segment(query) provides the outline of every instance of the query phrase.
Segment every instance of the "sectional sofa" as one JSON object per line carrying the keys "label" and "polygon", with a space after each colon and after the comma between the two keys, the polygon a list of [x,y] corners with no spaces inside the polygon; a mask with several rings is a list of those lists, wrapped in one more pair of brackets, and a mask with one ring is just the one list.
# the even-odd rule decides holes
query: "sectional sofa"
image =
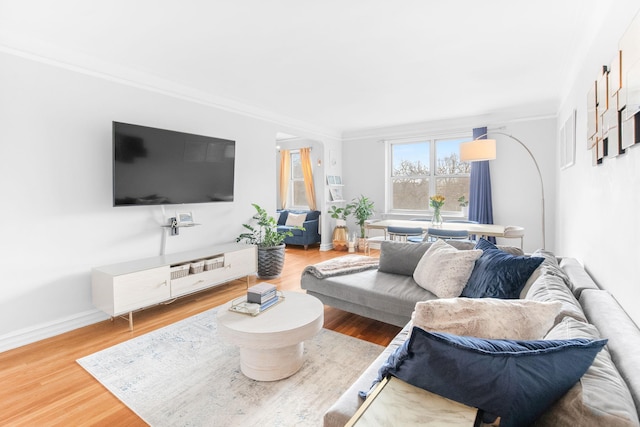
{"label": "sectional sofa", "polygon": [[[640,331],[611,294],[597,286],[579,262],[572,258],[560,258],[546,251],[537,251],[529,257],[523,255],[518,248],[501,247],[496,249],[509,258],[538,258],[538,266],[512,291],[518,293],[512,303],[554,305],[553,316],[536,325],[539,336],[510,336],[512,324],[535,323],[527,313],[520,322],[505,320],[491,304],[503,301],[510,305],[509,299],[491,298],[442,298],[417,283],[422,280],[417,273],[431,244],[383,242],[378,264],[363,257],[352,258],[340,266],[339,260],[328,266],[319,265],[307,267],[302,275],[301,287],[328,305],[404,327],[380,355],[327,411],[324,418],[324,426],[343,426],[354,414],[363,402],[363,397],[383,374],[398,375],[398,360],[408,366],[411,361],[407,349],[423,333],[434,335],[428,338],[437,341],[453,339],[461,335],[472,336],[474,340],[497,338],[504,339],[520,339],[523,344],[551,341],[583,342],[606,344],[585,366],[586,371],[573,386],[536,413],[535,426],[639,426],[640,408]],[[414,361],[414,370],[410,375],[411,381],[426,377],[427,383],[448,369],[440,368],[427,372],[429,368]],[[564,369],[556,361],[542,365],[562,370],[554,373],[545,369],[532,369],[550,385],[557,385]],[[464,302],[481,308],[468,315],[438,312],[440,306],[458,306]],[[472,251],[474,244],[453,242],[457,251]],[[517,414],[528,412],[538,399],[531,399],[531,404],[521,402]],[[483,329],[494,329],[505,336],[482,336]],[[444,327],[438,319],[453,319],[454,329]],[[518,425],[517,416],[509,420],[509,414],[501,425]],[[477,259],[471,275],[476,273],[475,269],[488,251],[484,250]],[[482,392],[500,392],[499,387],[492,385]],[[465,377],[463,388],[468,388],[473,379]],[[474,317],[484,310],[485,319],[481,321]],[[513,280],[511,273],[498,279]],[[448,276],[447,270],[431,276]],[[518,381],[511,379],[506,384],[521,385]],[[512,388],[504,397],[512,397],[514,392]],[[420,333],[411,332],[418,324]],[[494,324],[501,319],[507,324]]]}
{"label": "sectional sofa", "polygon": [[[409,321],[416,302],[436,298],[434,294],[417,285],[413,277],[416,266],[431,244],[402,243],[384,240],[381,244],[381,252],[379,263],[366,268],[358,269],[352,261],[348,267],[340,271],[334,268],[330,274],[323,274],[314,266],[307,267],[302,273],[301,286],[310,295],[316,296],[325,304],[352,313],[402,327]],[[451,240],[449,244],[459,249],[473,249],[474,243]],[[506,246],[500,248],[516,255],[521,255],[522,251],[518,248]],[[355,257],[337,259],[334,264],[343,263],[343,259],[360,259]],[[321,264],[320,268],[333,264],[330,262]]]}

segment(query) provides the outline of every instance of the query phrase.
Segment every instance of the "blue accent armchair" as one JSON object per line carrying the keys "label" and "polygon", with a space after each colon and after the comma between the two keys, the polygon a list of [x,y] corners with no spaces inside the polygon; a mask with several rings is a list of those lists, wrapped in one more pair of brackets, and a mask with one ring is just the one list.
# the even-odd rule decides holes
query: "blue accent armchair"
{"label": "blue accent armchair", "polygon": [[[279,210],[278,226],[277,231],[291,231],[294,235],[285,238],[284,243],[288,245],[303,245],[306,250],[310,244],[320,243],[321,237],[319,233],[319,221],[320,211]],[[302,225],[305,230],[296,229],[295,227],[286,225],[289,212],[297,214],[306,214],[306,218]]]}

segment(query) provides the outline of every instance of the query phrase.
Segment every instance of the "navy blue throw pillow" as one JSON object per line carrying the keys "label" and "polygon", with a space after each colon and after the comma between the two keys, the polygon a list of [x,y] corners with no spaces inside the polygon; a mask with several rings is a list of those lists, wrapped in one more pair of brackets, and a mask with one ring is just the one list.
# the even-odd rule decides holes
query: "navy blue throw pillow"
{"label": "navy blue throw pillow", "polygon": [[541,257],[515,256],[501,250],[490,242],[481,238],[475,248],[484,250],[482,256],[475,261],[474,269],[460,296],[474,298],[488,298],[517,299],[530,276],[545,259]]}
{"label": "navy blue throw pillow", "polygon": [[548,408],[577,382],[591,365],[596,355],[608,340],[593,340],[581,338],[562,340],[492,340],[426,331],[414,326],[410,338],[392,354],[379,371],[377,382],[390,374],[408,383],[491,414],[501,417],[500,427],[517,427],[531,424]]}
{"label": "navy blue throw pillow", "polygon": [[499,249],[496,245],[486,239],[482,238],[480,239],[479,239],[475,246],[475,249],[485,250],[486,249]]}

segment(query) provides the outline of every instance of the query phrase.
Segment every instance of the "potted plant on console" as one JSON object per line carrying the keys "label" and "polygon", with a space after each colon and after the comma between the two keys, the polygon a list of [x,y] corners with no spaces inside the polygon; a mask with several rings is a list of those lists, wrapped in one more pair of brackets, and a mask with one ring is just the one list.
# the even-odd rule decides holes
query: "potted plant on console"
{"label": "potted plant on console", "polygon": [[368,219],[374,215],[374,202],[362,194],[359,198],[354,198],[352,201],[353,216],[355,217],[356,221],[360,228],[360,236],[358,240],[358,251],[365,251],[366,247],[365,228],[365,224]]}
{"label": "potted plant on console", "polygon": [[336,220],[336,225],[333,231],[332,240],[333,249],[337,251],[348,251],[348,229],[346,223],[347,218],[351,213],[353,207],[350,203],[345,206],[341,207],[332,206],[328,212],[332,218]]}
{"label": "potted plant on console", "polygon": [[258,253],[258,269],[257,276],[261,279],[273,279],[279,277],[283,269],[285,254],[285,248],[284,239],[293,235],[292,231],[277,231],[277,221],[264,209],[256,204],[251,204],[257,211],[252,218],[256,223],[255,225],[249,224],[243,224],[243,227],[249,231],[239,235],[236,240],[238,242],[243,241],[247,243],[257,245]]}

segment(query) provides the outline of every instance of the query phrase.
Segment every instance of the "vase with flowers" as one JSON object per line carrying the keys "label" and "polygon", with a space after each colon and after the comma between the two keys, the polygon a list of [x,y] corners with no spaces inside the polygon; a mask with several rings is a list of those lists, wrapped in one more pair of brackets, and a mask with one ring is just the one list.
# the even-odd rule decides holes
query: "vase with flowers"
{"label": "vase with flowers", "polygon": [[443,206],[445,201],[445,197],[441,195],[436,194],[436,195],[430,197],[430,205],[434,210],[432,220],[432,227],[441,227],[443,222],[441,211],[442,206]]}

